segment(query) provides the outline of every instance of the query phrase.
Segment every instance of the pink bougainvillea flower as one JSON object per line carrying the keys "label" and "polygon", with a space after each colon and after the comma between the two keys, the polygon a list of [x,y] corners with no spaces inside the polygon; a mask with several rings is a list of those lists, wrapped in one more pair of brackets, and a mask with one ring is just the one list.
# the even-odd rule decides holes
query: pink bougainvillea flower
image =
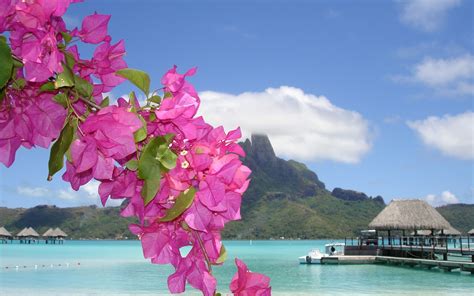
{"label": "pink bougainvillea flower", "polygon": [[87,16],[83,19],[82,26],[81,30],[74,34],[81,38],[82,41],[93,44],[97,44],[103,41],[110,41],[110,37],[107,34],[107,29],[108,23],[110,19],[110,15],[103,15],[95,13],[94,15]]}
{"label": "pink bougainvillea flower", "polygon": [[244,262],[236,258],[235,260],[238,270],[234,276],[230,284],[230,289],[234,296],[271,296],[270,278],[262,274],[258,273],[250,272]]}
{"label": "pink bougainvillea flower", "polygon": [[17,149],[21,146],[28,148],[39,146],[45,148],[49,147],[50,143],[57,138],[63,126],[66,115],[66,110],[61,106],[52,100],[53,95],[48,93],[38,93],[37,84],[28,83],[22,90],[10,90],[6,96],[0,104],[0,160],[5,166],[9,167],[14,160]]}
{"label": "pink bougainvillea flower", "polygon": [[[96,180],[110,180],[113,176],[115,167],[114,163],[123,159],[136,152],[134,136],[134,132],[142,127],[142,123],[135,113],[130,113],[126,107],[111,106],[102,109],[95,114],[89,116],[85,122],[79,126],[82,133],[81,137],[73,142],[71,146],[71,152],[72,162],[62,179],[71,182],[73,189],[78,190],[79,186],[84,185],[77,178],[93,176]],[[76,178],[77,173],[81,175]]]}
{"label": "pink bougainvillea flower", "polygon": [[88,63],[90,68],[95,76],[101,80],[104,87],[103,91],[109,91],[113,87],[123,82],[124,78],[115,75],[115,72],[119,70],[127,67],[127,65],[123,58],[125,54],[125,49],[124,42],[125,41],[121,40],[117,43],[111,46],[110,42],[105,42],[101,44],[95,49],[92,60]]}
{"label": "pink bougainvillea flower", "polygon": [[184,74],[181,74],[177,73],[177,67],[175,64],[174,67],[171,69],[162,77],[161,82],[166,88],[166,90],[171,92],[174,93],[178,92],[185,84],[185,77],[188,76],[192,76],[196,73],[197,69],[196,67],[189,70]]}

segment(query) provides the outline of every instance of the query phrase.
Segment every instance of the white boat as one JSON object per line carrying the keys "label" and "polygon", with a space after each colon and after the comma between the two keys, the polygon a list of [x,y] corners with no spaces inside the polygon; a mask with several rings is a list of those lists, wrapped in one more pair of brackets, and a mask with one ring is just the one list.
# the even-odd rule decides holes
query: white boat
{"label": "white boat", "polygon": [[343,243],[330,243],[325,245],[325,253],[321,253],[319,249],[314,249],[309,252],[306,256],[303,256],[299,257],[299,260],[300,264],[321,264],[321,258],[325,257],[338,256],[344,255],[344,250],[345,244]]}

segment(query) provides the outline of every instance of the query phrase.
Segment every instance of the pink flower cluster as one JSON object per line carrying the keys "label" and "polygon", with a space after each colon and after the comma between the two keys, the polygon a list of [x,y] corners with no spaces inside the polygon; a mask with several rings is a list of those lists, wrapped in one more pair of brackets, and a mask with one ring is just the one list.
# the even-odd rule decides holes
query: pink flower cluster
{"label": "pink flower cluster", "polygon": [[17,149],[21,146],[29,149],[34,146],[39,146],[45,148],[49,147],[51,141],[58,136],[63,126],[66,115],[66,110],[61,106],[52,100],[53,95],[48,93],[38,93],[38,86],[34,83],[29,83],[21,90],[11,89],[0,104],[0,160],[4,165],[8,167],[14,162]]}
{"label": "pink flower cluster", "polygon": [[[141,239],[144,257],[157,264],[171,264],[176,271],[168,277],[168,287],[172,293],[182,293],[188,284],[208,295],[215,295],[217,283],[212,273],[212,266],[222,264],[226,256],[220,233],[227,222],[240,219],[240,210],[242,195],[249,185],[250,169],[243,165],[240,158],[246,156],[237,142],[241,138],[240,128],[226,133],[222,127],[214,128],[196,115],[201,102],[195,88],[185,78],[196,74],[195,67],[181,75],[174,66],[162,78],[164,94],[162,101],[139,106],[138,101],[119,99],[116,105],[101,108],[102,95],[123,81],[115,72],[128,67],[123,59],[125,52],[123,40],[113,45],[106,29],[111,16],[95,14],[85,17],[80,29],[67,30],[62,17],[70,4],[79,0],[0,0],[0,33],[8,31],[12,55],[24,65],[16,67],[13,75],[5,87],[0,90],[5,95],[0,102],[0,161],[8,167],[13,163],[17,149],[21,146],[28,148],[35,146],[47,147],[62,134],[56,145],[60,166],[53,173],[62,167],[64,154],[67,158],[64,179],[76,190],[93,179],[100,181],[99,194],[104,205],[109,198],[128,200],[120,215],[137,217],[138,223],[130,225],[130,230]],[[238,272],[229,287],[235,295],[270,295],[269,280],[266,276],[249,272],[244,263],[237,259]],[[79,55],[79,46],[70,44],[79,41],[97,45],[91,59],[85,59]],[[148,145],[158,139],[163,140],[150,159],[144,160]],[[71,125],[74,135],[61,136]]]}
{"label": "pink flower cluster", "polygon": [[[71,3],[82,2],[78,0],[33,0],[29,1],[11,0],[0,0],[0,33],[9,32],[9,38],[12,54],[22,62],[24,66],[15,73],[16,80],[23,81],[24,86],[16,87],[9,86],[5,98],[0,101],[0,161],[8,167],[13,163],[16,151],[21,145],[27,148],[35,146],[47,148],[53,140],[58,137],[66,119],[67,111],[53,100],[53,96],[57,94],[59,90],[40,91],[41,86],[63,71],[67,55],[74,60],[73,73],[93,85],[93,100],[97,103],[102,102],[102,93],[109,91],[125,79],[115,75],[116,71],[127,67],[123,57],[125,53],[123,40],[114,45],[110,44],[111,38],[107,34],[107,27],[110,16],[94,14],[85,18],[80,29],[67,30],[62,17]],[[75,40],[93,44],[99,44],[90,60],[80,59],[77,45],[69,46],[69,40],[64,36],[69,36]],[[81,101],[76,101],[71,105],[77,113],[83,115],[87,109],[86,105]]]}
{"label": "pink flower cluster", "polygon": [[[145,257],[158,264],[172,264],[176,271],[168,278],[168,285],[171,292],[180,293],[184,291],[186,282],[202,291],[204,295],[214,295],[216,288],[216,280],[211,272],[211,266],[222,264],[219,260],[223,249],[220,232],[228,221],[240,219],[240,207],[242,194],[249,185],[248,177],[251,171],[241,163],[239,157],[244,156],[243,150],[236,142],[241,136],[239,128],[226,134],[222,127],[214,128],[205,122],[202,117],[195,117],[199,103],[199,98],[192,85],[187,82],[184,77],[195,74],[194,68],[183,75],[176,74],[176,67],[166,73],[162,80],[165,90],[173,95],[164,100],[159,108],[153,111],[144,108],[139,114],[147,120],[148,138],[165,135],[171,133],[175,135],[170,148],[178,155],[176,166],[163,176],[158,193],[150,203],[145,205],[140,194],[143,184],[136,172],[126,169],[116,168],[113,180],[102,180],[98,191],[104,203],[109,198],[128,198],[128,204],[122,211],[122,216],[137,216],[141,224],[130,226],[131,231],[140,237]],[[191,188],[195,188],[197,192],[191,205],[177,218],[167,222],[160,221],[173,206],[178,197]],[[192,249],[186,254],[182,253],[182,249],[188,245]],[[132,159],[137,156],[130,154]]]}

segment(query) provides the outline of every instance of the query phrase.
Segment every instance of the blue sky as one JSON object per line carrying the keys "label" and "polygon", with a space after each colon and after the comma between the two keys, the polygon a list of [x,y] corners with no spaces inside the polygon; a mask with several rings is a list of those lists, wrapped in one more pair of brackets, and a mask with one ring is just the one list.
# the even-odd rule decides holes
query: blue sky
{"label": "blue sky", "polygon": [[[474,203],[474,107],[474,2],[464,0],[422,1],[118,1],[88,1],[70,6],[66,19],[69,26],[80,26],[81,18],[94,12],[113,15],[108,29],[114,41],[125,39],[128,66],[148,71],[157,87],[162,74],[175,63],[183,71],[198,65],[198,73],[191,80],[199,91],[203,100],[201,113],[212,123],[230,128],[240,125],[246,135],[255,132],[268,133],[278,155],[287,159],[292,158],[306,163],[330,189],[337,187],[362,191],[372,196],[382,195],[387,203],[394,198],[423,198],[435,205],[459,202]],[[95,191],[98,184],[91,184],[76,194],[58,176],[51,182],[46,182],[48,150],[21,150],[17,154],[17,160],[11,168],[0,167],[0,206],[25,207],[41,204],[54,204],[61,206],[98,203]],[[115,98],[129,92],[131,85],[123,84],[112,92]]]}

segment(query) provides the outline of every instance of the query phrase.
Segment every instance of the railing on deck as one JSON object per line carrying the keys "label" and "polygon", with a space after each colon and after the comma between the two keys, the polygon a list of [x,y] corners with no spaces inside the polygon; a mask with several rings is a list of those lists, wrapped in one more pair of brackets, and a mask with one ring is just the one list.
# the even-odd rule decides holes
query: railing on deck
{"label": "railing on deck", "polygon": [[423,253],[430,251],[434,253],[457,253],[463,255],[474,255],[474,237],[460,236],[415,236],[380,236],[376,238],[363,238],[355,237],[345,238],[345,246],[359,247],[359,249],[363,246],[373,245],[377,246],[377,249],[386,250],[420,251]]}

